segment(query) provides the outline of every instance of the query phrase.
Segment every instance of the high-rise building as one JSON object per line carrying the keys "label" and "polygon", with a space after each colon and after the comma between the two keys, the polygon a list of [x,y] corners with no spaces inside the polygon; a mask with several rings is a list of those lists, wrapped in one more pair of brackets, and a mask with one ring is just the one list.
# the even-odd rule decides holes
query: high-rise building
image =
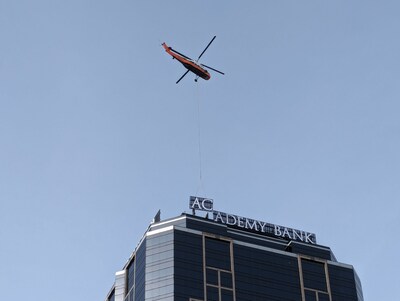
{"label": "high-rise building", "polygon": [[[265,222],[213,210],[213,201],[208,199],[191,198],[190,205],[194,214],[183,214],[177,217],[161,221],[158,214],[145,233],[143,237],[122,270],[116,273],[115,282],[107,296],[105,301],[153,301],[157,300],[174,301],[276,301],[364,301],[360,281],[352,265],[338,262],[329,247],[318,245],[315,234]],[[195,210],[207,211],[197,216]]]}

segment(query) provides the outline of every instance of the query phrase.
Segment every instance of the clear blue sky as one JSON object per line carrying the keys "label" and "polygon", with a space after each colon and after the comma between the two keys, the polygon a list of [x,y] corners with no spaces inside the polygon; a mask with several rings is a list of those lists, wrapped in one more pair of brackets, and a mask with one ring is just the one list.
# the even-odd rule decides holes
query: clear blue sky
{"label": "clear blue sky", "polygon": [[[124,265],[157,210],[161,209],[163,219],[188,211],[188,197],[196,193],[214,198],[216,209],[316,233],[319,244],[329,245],[340,261],[354,265],[361,279],[366,300],[396,300],[394,287],[399,285],[400,171],[400,59],[400,5],[398,1],[174,1],[112,1],[0,0],[0,280],[2,300],[103,300],[114,280],[114,273]],[[202,62],[225,72],[225,76],[213,73],[210,81],[194,82],[191,74],[176,86],[175,82],[186,70],[167,55],[160,45],[163,41],[195,59],[215,34],[217,38],[202,58]],[[198,102],[200,109],[201,150],[203,182],[199,191]]]}

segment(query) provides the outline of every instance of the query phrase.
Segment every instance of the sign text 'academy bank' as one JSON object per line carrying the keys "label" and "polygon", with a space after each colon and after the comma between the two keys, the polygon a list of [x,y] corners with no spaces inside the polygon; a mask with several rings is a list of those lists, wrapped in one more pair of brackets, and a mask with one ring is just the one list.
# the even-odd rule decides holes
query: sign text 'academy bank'
{"label": "sign text 'academy bank'", "polygon": [[269,223],[240,216],[213,210],[213,201],[212,199],[196,197],[190,197],[190,208],[194,210],[199,210],[211,212],[213,213],[213,221],[229,226],[255,232],[266,235],[273,236],[289,240],[294,240],[312,244],[316,244],[316,234],[291,228]]}

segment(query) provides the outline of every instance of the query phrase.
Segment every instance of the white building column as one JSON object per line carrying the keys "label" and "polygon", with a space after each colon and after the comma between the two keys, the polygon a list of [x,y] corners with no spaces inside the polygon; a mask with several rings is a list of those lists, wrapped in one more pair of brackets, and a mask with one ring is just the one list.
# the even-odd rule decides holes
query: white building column
{"label": "white building column", "polygon": [[115,301],[124,301],[126,290],[126,272],[127,271],[124,270],[116,272],[115,277]]}

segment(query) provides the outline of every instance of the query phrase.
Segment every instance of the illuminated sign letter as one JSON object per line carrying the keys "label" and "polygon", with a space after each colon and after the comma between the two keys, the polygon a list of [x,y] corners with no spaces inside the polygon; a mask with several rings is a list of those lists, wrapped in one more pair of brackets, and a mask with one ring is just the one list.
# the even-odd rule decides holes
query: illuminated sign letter
{"label": "illuminated sign letter", "polygon": [[290,232],[289,234],[288,228],[284,227],[284,230],[282,235],[283,239],[286,235],[289,239],[291,239]]}
{"label": "illuminated sign letter", "polygon": [[244,228],[245,226],[244,222],[244,218],[242,217],[238,217],[237,220],[239,222],[236,224],[240,227]]}
{"label": "illuminated sign letter", "polygon": [[211,211],[213,210],[213,200],[209,199],[203,199],[202,202],[202,206],[204,210]]}
{"label": "illuminated sign letter", "polygon": [[221,223],[225,223],[225,222],[221,214],[221,212],[217,212],[215,213],[214,211],[214,221],[218,222],[219,220]]}
{"label": "illuminated sign letter", "polygon": [[227,214],[226,223],[228,225],[236,225],[237,221],[237,219],[235,215]]}
{"label": "illuminated sign letter", "polygon": [[261,228],[261,232],[266,232],[265,229],[265,227],[267,223],[266,222],[258,221],[259,224]]}
{"label": "illuminated sign letter", "polygon": [[275,225],[274,230],[274,234],[277,236],[282,236],[281,227],[277,225]]}
{"label": "illuminated sign letter", "polygon": [[254,219],[251,223],[251,220],[247,219],[246,218],[245,228],[248,229],[258,231],[257,223]]}
{"label": "illuminated sign letter", "polygon": [[209,211],[213,211],[213,200],[208,198],[203,198],[199,197],[191,196],[189,205],[190,209],[196,210]]}
{"label": "illuminated sign letter", "polygon": [[312,233],[305,232],[305,242],[314,244],[314,242],[310,236],[312,236]]}
{"label": "illuminated sign letter", "polygon": [[191,203],[191,208],[194,209],[198,209],[202,208],[200,206],[200,202],[198,198],[195,198],[192,204]]}
{"label": "illuminated sign letter", "polygon": [[292,231],[293,235],[292,235],[294,240],[298,240],[303,241],[303,231],[299,231],[294,229]]}

